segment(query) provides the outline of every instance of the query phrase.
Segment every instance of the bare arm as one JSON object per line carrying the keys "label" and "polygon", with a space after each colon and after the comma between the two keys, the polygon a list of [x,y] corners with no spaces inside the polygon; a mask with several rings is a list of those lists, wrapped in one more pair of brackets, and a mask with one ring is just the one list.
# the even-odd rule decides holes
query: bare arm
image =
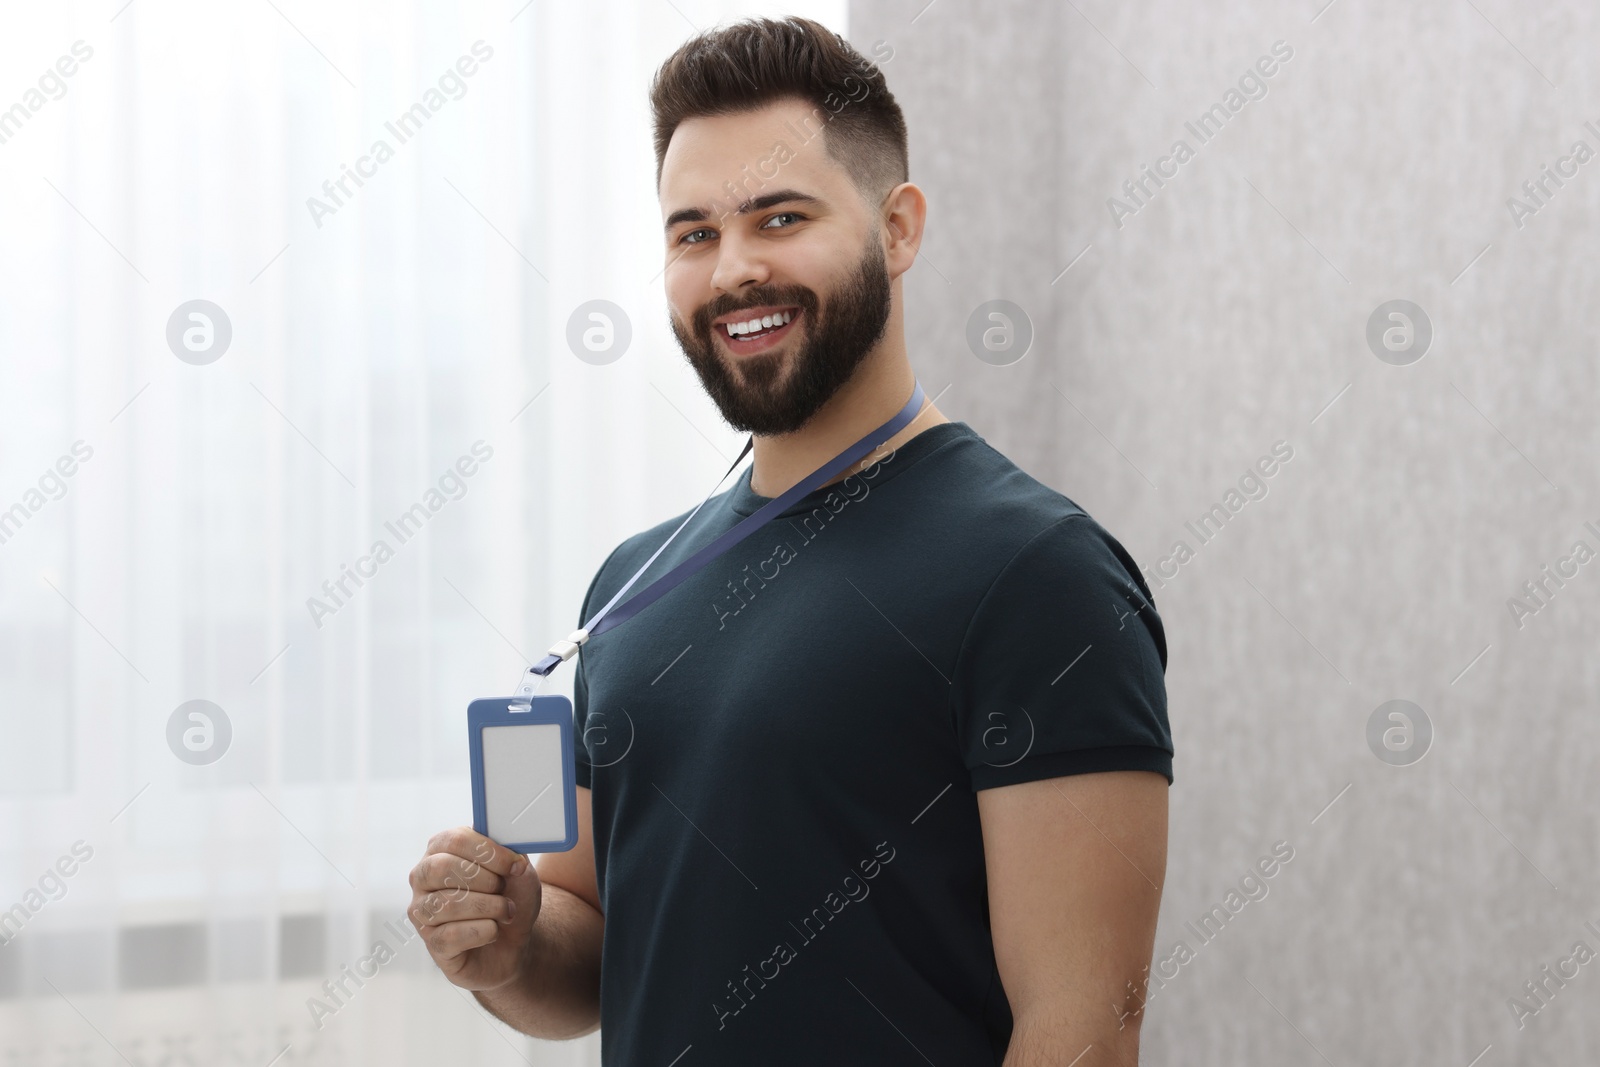
{"label": "bare arm", "polygon": [[1149,770],[1079,774],[983,790],[978,793],[989,885],[992,934],[1000,977],[1013,1010],[1014,1028],[1004,1067],[1039,1067],[1072,1062],[1078,1067],[1132,1067],[1138,1063],[1140,1025],[1166,862],[1168,782]]}
{"label": "bare arm", "polygon": [[430,840],[427,856],[412,870],[413,902],[410,913],[437,965],[451,982],[470,991],[490,1012],[520,1031],[544,1039],[567,1039],[589,1034],[599,1027],[599,992],[603,918],[599,904],[592,847],[590,790],[578,789],[579,841],[569,852],[543,854],[536,870],[527,859],[464,827],[444,832]]}
{"label": "bare arm", "polygon": [[523,1033],[547,1039],[577,1038],[599,1029],[599,991],[603,916],[575,894],[554,885],[543,886],[543,899],[538,918],[525,941],[516,975],[504,985],[488,989],[473,989],[473,995],[495,1016]]}

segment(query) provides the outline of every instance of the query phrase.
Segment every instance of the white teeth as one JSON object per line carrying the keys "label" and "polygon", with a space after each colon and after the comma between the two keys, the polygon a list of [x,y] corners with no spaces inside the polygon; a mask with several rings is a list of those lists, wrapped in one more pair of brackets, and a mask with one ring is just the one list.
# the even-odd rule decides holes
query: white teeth
{"label": "white teeth", "polygon": [[761,317],[744,322],[730,323],[724,324],[725,329],[730,338],[740,336],[760,330],[783,325],[791,321],[794,313],[790,311]]}

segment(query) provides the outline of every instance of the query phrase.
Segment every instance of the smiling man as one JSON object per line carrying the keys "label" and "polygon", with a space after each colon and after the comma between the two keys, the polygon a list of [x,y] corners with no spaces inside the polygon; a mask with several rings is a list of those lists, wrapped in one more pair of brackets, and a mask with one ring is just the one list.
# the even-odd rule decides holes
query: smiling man
{"label": "smiling man", "polygon": [[[928,403],[881,447],[620,626],[583,643],[575,679],[580,843],[529,863],[464,827],[437,835],[413,873],[413,918],[443,973],[520,1031],[553,1039],[600,1031],[606,1065],[1134,1064],[1164,871],[1172,747],[1165,698],[1166,635],[1139,569],[1120,544],[1076,503],[1021,471],[970,428]],[[642,582],[674,567],[906,407],[916,384],[905,344],[903,282],[923,238],[927,201],[908,179],[905,122],[881,74],[836,34],[806,19],[746,21],[695,37],[665,62],[652,87],[668,298],[675,337],[728,424],[753,433],[753,465],[665,548]],[[592,619],[679,526],[681,515],[621,542],[595,574],[577,621]]]}

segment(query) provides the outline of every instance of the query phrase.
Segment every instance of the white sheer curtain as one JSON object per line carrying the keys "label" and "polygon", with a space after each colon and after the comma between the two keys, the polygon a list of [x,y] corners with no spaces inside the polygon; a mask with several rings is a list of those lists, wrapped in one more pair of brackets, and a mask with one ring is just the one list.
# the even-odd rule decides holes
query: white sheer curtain
{"label": "white sheer curtain", "polygon": [[[571,628],[592,571],[618,539],[696,502],[738,447],[678,354],[667,327],[645,87],[656,64],[692,30],[745,14],[809,14],[844,32],[844,1],[776,6],[690,3],[317,5],[298,0],[13,5],[0,39],[0,717],[0,1064],[520,1063],[598,1063],[596,1040],[549,1046],[507,1032],[436,975],[403,920],[407,873],[432,831],[468,821],[464,703],[509,688],[526,661]],[[578,359],[566,343],[569,316],[591,299],[618,304],[632,323],[631,347],[604,366]]]}

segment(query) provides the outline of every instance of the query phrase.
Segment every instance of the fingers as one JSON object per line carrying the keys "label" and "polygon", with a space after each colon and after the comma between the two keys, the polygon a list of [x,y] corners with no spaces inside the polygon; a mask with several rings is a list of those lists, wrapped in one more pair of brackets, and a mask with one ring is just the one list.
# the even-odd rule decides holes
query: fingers
{"label": "fingers", "polygon": [[418,930],[425,926],[435,926],[467,920],[488,919],[503,924],[511,922],[516,912],[515,902],[506,896],[473,892],[455,893],[428,892],[417,898],[407,913]]}
{"label": "fingers", "polygon": [[508,875],[518,863],[527,863],[526,859],[520,854],[510,850],[468,827],[463,826],[440,832],[431,839],[426,850],[427,854],[445,853],[473,862],[500,876]]}
{"label": "fingers", "polygon": [[450,891],[458,896],[467,892],[498,893],[503,887],[504,879],[473,861],[442,853],[428,855],[412,869],[409,880],[416,896],[431,892]]}
{"label": "fingers", "polygon": [[432,956],[440,963],[450,961],[463,954],[492,943],[498,939],[502,925],[491,919],[477,919],[468,921],[452,922],[438,926],[422,926],[419,931]]}
{"label": "fingers", "polygon": [[428,844],[427,855],[412,869],[409,882],[417,894],[448,889],[464,892],[497,893],[504,887],[504,876],[527,869],[529,864],[525,858],[467,827],[460,827],[435,835]]}
{"label": "fingers", "polygon": [[[414,899],[407,913],[421,935],[431,956],[452,982],[476,988],[472,983],[506,981],[515,970],[515,953],[494,949],[485,957],[473,957],[473,951],[498,942],[504,930],[512,928],[514,937],[525,937],[540,908],[540,882],[529,860],[465,826],[435,834],[428,844],[426,853],[409,874]],[[520,909],[522,921],[513,927]]]}

